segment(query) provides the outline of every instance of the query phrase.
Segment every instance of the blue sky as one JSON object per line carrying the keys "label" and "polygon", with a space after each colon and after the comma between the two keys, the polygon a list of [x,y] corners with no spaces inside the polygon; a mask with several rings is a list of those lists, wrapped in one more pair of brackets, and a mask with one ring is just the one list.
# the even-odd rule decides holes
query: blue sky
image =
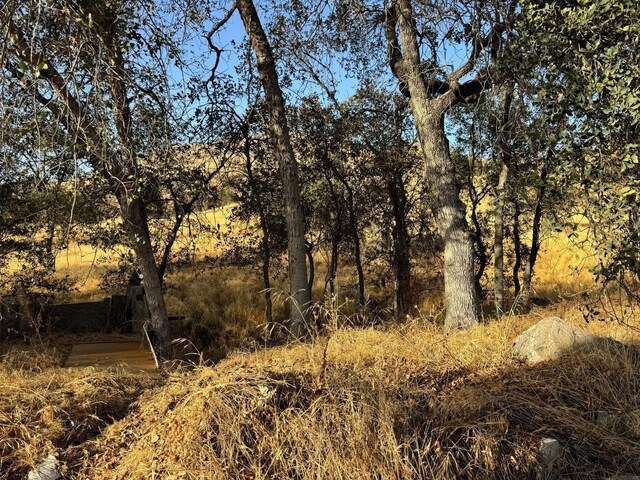
{"label": "blue sky", "polygon": [[[225,26],[215,37],[214,44],[224,50],[223,58],[218,69],[218,73],[236,76],[235,69],[239,62],[237,53],[237,49],[241,42],[247,37],[239,14],[235,12]],[[356,79],[348,76],[344,70],[340,67],[339,62],[334,60],[331,65],[332,71],[338,82],[337,96],[339,100],[344,100],[355,93],[359,84]],[[294,79],[291,88],[286,89],[285,93],[294,102],[304,96],[315,92],[322,93],[321,89],[310,81],[304,82]],[[269,16],[267,11],[256,2],[259,14],[264,27],[268,29]],[[204,53],[211,51],[203,38],[200,47]],[[214,22],[208,22],[205,28],[209,29]],[[211,52],[210,64],[213,64],[213,53]],[[383,75],[388,75],[388,71],[383,71]],[[278,64],[282,66],[282,62],[277,59]]]}
{"label": "blue sky", "polygon": [[[217,71],[221,75],[227,75],[233,78],[237,78],[236,69],[239,63],[238,50],[246,37],[245,30],[239,15],[236,11],[227,23],[213,38],[214,44],[223,50],[221,61]],[[349,75],[340,65],[339,61],[334,58],[331,62],[332,73],[337,78],[337,86],[336,91],[338,100],[344,101],[355,93],[359,85],[358,80]],[[215,56],[208,46],[205,35],[215,22],[224,15],[225,10],[219,10],[214,14],[218,17],[208,21],[199,29],[199,33],[193,40],[191,46],[209,68],[213,65]],[[295,104],[304,96],[317,92],[322,98],[324,91],[307,78],[307,82],[293,79],[290,87],[285,89],[288,104]],[[459,45],[449,43],[438,50],[439,61],[450,69],[457,68],[465,59],[465,50]],[[396,84],[387,65],[383,64],[379,68],[379,72],[372,72],[373,80],[395,90]],[[256,2],[263,26],[267,28],[270,20],[269,13]],[[247,98],[237,98],[235,105],[236,110],[240,115],[246,107]],[[284,61],[277,59],[279,65],[284,69]]]}

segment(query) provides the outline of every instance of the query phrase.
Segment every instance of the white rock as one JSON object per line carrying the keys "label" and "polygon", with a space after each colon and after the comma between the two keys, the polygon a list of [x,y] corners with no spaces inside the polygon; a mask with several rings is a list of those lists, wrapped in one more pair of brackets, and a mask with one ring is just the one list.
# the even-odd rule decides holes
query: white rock
{"label": "white rock", "polygon": [[561,452],[561,446],[558,440],[551,438],[542,438],[539,448],[538,455],[538,461],[536,479],[539,480],[555,480],[557,477],[554,472],[554,465],[560,456]]}
{"label": "white rock", "polygon": [[55,456],[50,454],[47,458],[28,473],[27,480],[58,480],[62,477],[57,468],[58,462]]}
{"label": "white rock", "polygon": [[586,331],[569,324],[557,317],[549,317],[539,322],[517,337],[512,347],[513,356],[529,363],[535,363],[548,360],[554,360],[576,348],[595,343],[599,339]]}

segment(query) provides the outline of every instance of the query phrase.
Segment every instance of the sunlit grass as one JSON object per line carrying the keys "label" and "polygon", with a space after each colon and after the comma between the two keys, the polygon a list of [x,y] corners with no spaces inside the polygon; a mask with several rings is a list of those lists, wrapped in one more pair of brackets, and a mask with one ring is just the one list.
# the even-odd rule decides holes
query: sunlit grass
{"label": "sunlit grass", "polygon": [[[216,365],[175,371],[163,387],[147,391],[131,414],[125,417],[127,407],[147,385],[122,372],[68,371],[59,369],[60,351],[29,345],[25,354],[14,348],[0,363],[0,428],[10,440],[1,444],[2,471],[23,474],[51,451],[67,462],[67,478],[183,478],[187,479],[234,478],[420,478],[449,479],[464,471],[472,478],[525,478],[533,471],[540,435],[580,439],[579,445],[565,452],[566,472],[596,460],[593,472],[628,473],[620,455],[636,458],[640,427],[637,383],[629,380],[639,375],[634,350],[578,356],[534,367],[525,367],[511,357],[511,346],[516,336],[546,316],[558,316],[597,335],[640,344],[640,318],[632,311],[623,325],[604,313],[602,321],[586,321],[585,308],[577,294],[593,286],[592,274],[580,267],[593,261],[582,231],[546,232],[534,278],[534,295],[554,299],[548,307],[534,306],[528,314],[511,314],[462,332],[445,333],[439,324],[443,311],[438,265],[417,265],[414,272],[421,287],[415,316],[401,323],[359,316],[356,273],[352,265],[341,266],[336,282],[339,308],[320,311],[326,329],[309,342],[293,342],[270,348],[262,281],[257,268],[221,266],[206,259],[225,255],[225,243],[207,229],[196,238],[194,262],[172,267],[167,276],[166,302],[171,315],[187,317],[174,325],[174,334],[189,338],[203,355],[186,359],[226,358]],[[117,267],[117,256],[74,244],[57,258],[57,274],[79,278],[75,299],[103,294],[99,287],[100,274]],[[592,425],[597,410],[623,411],[625,428],[603,433]],[[390,306],[392,284],[385,287],[368,277],[369,309]],[[286,319],[286,278],[276,274],[273,283],[275,321]],[[314,299],[322,295],[325,255],[318,255]],[[221,229],[229,210],[207,212],[201,218]],[[56,449],[67,437],[81,443],[79,448]],[[68,419],[81,419],[87,430],[70,428]],[[98,436],[91,442],[83,442],[88,430]],[[113,416],[124,419],[107,428]]]}

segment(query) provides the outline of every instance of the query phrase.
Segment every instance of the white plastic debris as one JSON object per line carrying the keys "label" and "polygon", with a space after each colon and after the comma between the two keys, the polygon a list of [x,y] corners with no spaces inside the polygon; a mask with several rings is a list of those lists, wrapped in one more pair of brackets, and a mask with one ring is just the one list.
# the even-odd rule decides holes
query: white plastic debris
{"label": "white plastic debris", "polygon": [[28,473],[27,480],[58,480],[62,478],[62,477],[57,468],[58,464],[57,458],[53,455],[49,454],[47,458]]}
{"label": "white plastic debris", "polygon": [[553,471],[554,464],[560,455],[561,449],[560,443],[555,438],[542,438],[540,443],[538,455],[538,462],[536,480],[555,480],[557,477]]}
{"label": "white plastic debris", "polygon": [[542,460],[547,463],[551,463],[557,459],[559,455],[560,451],[560,446],[559,442],[555,439],[551,438],[543,438],[540,443],[539,452]]}

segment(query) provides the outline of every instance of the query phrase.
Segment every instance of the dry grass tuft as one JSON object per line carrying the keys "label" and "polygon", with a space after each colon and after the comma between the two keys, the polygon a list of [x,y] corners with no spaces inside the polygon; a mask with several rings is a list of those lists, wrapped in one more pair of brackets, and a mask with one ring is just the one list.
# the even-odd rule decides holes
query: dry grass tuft
{"label": "dry grass tuft", "polygon": [[[176,326],[176,336],[189,338],[201,350],[205,351],[214,348],[226,353],[238,348],[250,339],[256,338],[265,327],[265,304],[262,284],[252,270],[226,266],[223,273],[218,269],[201,271],[187,268],[172,274],[167,281],[169,287],[166,296],[167,307],[172,315],[187,317],[187,321]],[[274,292],[274,316],[278,321],[285,318],[285,297]]]}
{"label": "dry grass tuft", "polygon": [[98,371],[92,368],[82,369],[60,369],[64,350],[30,347],[13,347],[0,356],[0,479],[24,478],[27,470],[39,463],[49,454],[57,454],[60,450],[95,436],[109,423],[126,415],[129,405],[136,400],[142,391],[156,384],[157,380],[139,375],[134,375],[122,370]]}

